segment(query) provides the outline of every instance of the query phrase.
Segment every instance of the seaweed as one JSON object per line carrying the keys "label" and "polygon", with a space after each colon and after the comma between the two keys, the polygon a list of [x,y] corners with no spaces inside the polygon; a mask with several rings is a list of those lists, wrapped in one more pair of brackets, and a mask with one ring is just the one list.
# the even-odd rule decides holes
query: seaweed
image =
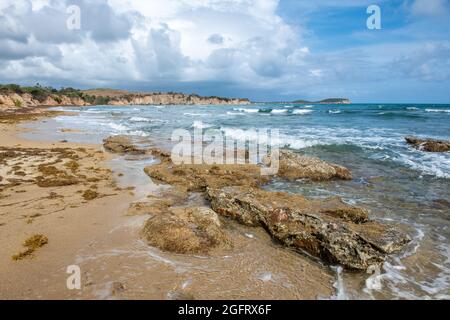
{"label": "seaweed", "polygon": [[48,238],[45,236],[41,234],[36,234],[28,238],[23,242],[23,246],[27,249],[19,253],[12,256],[12,260],[16,261],[24,259],[28,257],[32,257],[34,252],[48,243]]}

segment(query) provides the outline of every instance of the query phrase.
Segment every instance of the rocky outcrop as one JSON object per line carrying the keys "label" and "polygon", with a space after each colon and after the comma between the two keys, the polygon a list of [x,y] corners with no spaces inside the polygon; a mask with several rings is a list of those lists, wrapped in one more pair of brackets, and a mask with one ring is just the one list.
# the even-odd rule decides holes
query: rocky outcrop
{"label": "rocky outcrop", "polygon": [[[146,167],[145,172],[154,180],[168,184],[187,192],[202,192],[209,201],[213,210],[222,216],[230,218],[250,227],[263,227],[276,239],[287,246],[302,250],[331,264],[339,264],[349,269],[358,270],[365,270],[372,265],[381,264],[389,254],[399,250],[411,240],[406,235],[387,225],[370,220],[365,210],[345,204],[339,197],[322,200],[314,200],[287,193],[265,191],[259,188],[270,181],[272,177],[261,175],[261,166],[245,164],[239,165],[176,165],[170,160],[170,155],[157,149],[148,151],[162,161],[158,164]],[[314,158],[301,156],[283,149],[280,153],[280,176],[289,179],[301,179],[305,178],[317,181],[333,179],[351,179],[351,174],[346,168]],[[168,208],[172,212],[168,223],[164,217],[156,218],[156,226],[170,224],[182,229],[181,234],[188,234],[185,224],[178,225],[172,222],[174,213],[170,201],[150,212],[159,214]],[[177,232],[171,245],[161,244],[160,240],[149,241],[160,248],[173,248],[181,239]],[[162,235],[166,230],[152,229]],[[185,248],[176,252],[191,251]],[[159,239],[160,235],[153,235]]]}
{"label": "rocky outcrop", "polygon": [[[168,153],[163,152],[157,149],[152,149],[148,152],[161,159],[161,163],[147,167],[145,169],[146,174],[157,181],[172,185],[181,186],[185,188],[189,191],[200,192],[204,192],[207,187],[214,188],[220,188],[228,186],[244,186],[257,187],[266,184],[271,181],[272,177],[261,175],[261,166],[249,164],[231,165],[208,165],[204,164],[182,165],[177,165],[173,164]],[[281,150],[280,155],[278,176],[289,180],[304,179],[309,179],[315,181],[320,181],[334,179],[351,179],[351,174],[349,170],[343,167],[323,161],[317,158],[302,156],[286,150]],[[265,165],[270,165],[270,156],[263,160]]]}
{"label": "rocky outcrop", "polygon": [[409,137],[405,137],[406,142],[411,145],[415,148],[422,151],[431,152],[446,152],[450,151],[450,141],[443,140],[427,139],[422,139],[414,137],[408,136]]}
{"label": "rocky outcrop", "polygon": [[[279,150],[279,169],[277,175],[288,180],[307,179],[315,181],[320,181],[336,179],[351,180],[352,178],[351,172],[347,168],[331,163],[329,163],[314,157],[303,156],[287,150]],[[271,165],[269,156],[263,160],[266,165]]]}
{"label": "rocky outcrop", "polygon": [[159,164],[146,167],[145,170],[146,174],[157,181],[172,185],[184,187],[191,192],[205,192],[207,187],[218,188],[237,185],[240,186],[249,186],[256,187],[269,182],[270,178],[267,176],[262,176],[260,167],[256,165],[206,165],[202,164],[196,165],[175,165],[168,159]]}
{"label": "rocky outcrop", "polygon": [[379,265],[386,259],[387,255],[400,249],[410,241],[408,237],[391,227],[374,221],[370,221],[367,214],[364,210],[345,204],[338,198],[332,198],[324,200],[310,200],[301,196],[278,192],[271,192],[245,187],[228,187],[220,189],[209,188],[207,192],[210,200],[212,209],[221,215],[232,218],[248,226],[262,226],[276,239],[287,246],[303,250],[331,264],[339,264],[349,269],[360,270],[365,270],[372,265]]}
{"label": "rocky outcrop", "polygon": [[130,136],[119,135],[117,136],[111,136],[103,140],[103,145],[106,150],[112,153],[123,154],[130,154],[137,155],[146,153],[146,151],[137,147]]}
{"label": "rocky outcrop", "polygon": [[213,249],[221,248],[225,249],[231,247],[231,240],[223,230],[218,215],[211,209],[204,207],[195,207],[193,208],[170,208],[167,212],[153,216],[146,223],[143,230],[143,235],[149,244],[162,250],[176,253],[191,254],[207,254]]}

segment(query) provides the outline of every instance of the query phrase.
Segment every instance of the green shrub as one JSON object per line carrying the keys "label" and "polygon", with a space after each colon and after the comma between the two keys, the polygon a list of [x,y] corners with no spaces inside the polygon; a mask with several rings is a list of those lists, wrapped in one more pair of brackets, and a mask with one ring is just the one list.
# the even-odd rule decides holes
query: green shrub
{"label": "green shrub", "polygon": [[13,100],[15,107],[20,108],[22,107],[22,101],[21,101],[17,99],[13,99]]}

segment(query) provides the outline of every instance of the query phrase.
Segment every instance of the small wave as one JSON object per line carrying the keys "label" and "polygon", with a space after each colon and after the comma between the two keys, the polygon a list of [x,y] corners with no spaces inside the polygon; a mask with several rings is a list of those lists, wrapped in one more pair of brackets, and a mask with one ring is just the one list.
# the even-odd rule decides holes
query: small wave
{"label": "small wave", "polygon": [[127,132],[131,135],[135,136],[146,137],[150,136],[150,133],[144,131],[138,130],[133,131]]}
{"label": "small wave", "polygon": [[328,113],[333,114],[338,114],[342,112],[339,110],[328,110]]}
{"label": "small wave", "polygon": [[292,114],[296,114],[301,115],[308,114],[313,112],[313,110],[308,110],[300,109],[296,109],[298,110],[294,110],[292,113]]}
{"label": "small wave", "polygon": [[212,127],[214,126],[210,124],[204,123],[201,121],[195,121],[191,127],[198,129],[203,129]]}
{"label": "small wave", "polygon": [[93,110],[87,109],[89,110],[82,110],[80,111],[84,113],[97,114],[105,114],[110,112],[111,111],[99,110]]}
{"label": "small wave", "polygon": [[257,113],[261,110],[258,109],[255,109],[241,108],[235,108],[232,110],[246,113]]}
{"label": "small wave", "polygon": [[450,109],[425,109],[425,111],[431,113],[429,112],[440,113],[450,113]]}
{"label": "small wave", "polygon": [[273,114],[277,114],[286,113],[289,111],[286,109],[274,109],[270,112]]}
{"label": "small wave", "polygon": [[135,122],[152,122],[153,120],[148,118],[138,117],[133,117],[129,119],[130,121]]}
{"label": "small wave", "polygon": [[127,126],[120,124],[112,123],[108,123],[108,126],[113,129],[117,131],[127,131],[129,128]]}
{"label": "small wave", "polygon": [[420,152],[416,152],[412,155],[406,154],[400,154],[393,160],[395,160],[412,169],[420,172],[423,174],[437,177],[438,178],[450,178],[450,163],[447,158],[445,154],[424,154]]}
{"label": "small wave", "polygon": [[237,128],[223,127],[219,129],[228,137],[237,141],[258,141],[261,143],[269,143],[283,147],[288,147],[294,149],[301,149],[318,145],[323,143],[316,139],[307,140],[296,137],[289,136],[284,134],[280,134],[277,140],[272,137],[258,135],[258,132],[255,130],[245,130]]}
{"label": "small wave", "polygon": [[332,267],[332,269],[334,269],[336,273],[336,280],[333,286],[336,290],[334,295],[330,298],[333,300],[349,300],[349,296],[347,294],[343,277],[343,268],[339,266],[340,267]]}
{"label": "small wave", "polygon": [[413,111],[421,110],[419,108],[415,107],[407,107],[406,110]]}
{"label": "small wave", "polygon": [[188,112],[184,113],[184,115],[189,116],[206,116],[209,114],[199,113],[191,113]]}
{"label": "small wave", "polygon": [[311,105],[305,105],[304,108],[312,108],[315,106]]}

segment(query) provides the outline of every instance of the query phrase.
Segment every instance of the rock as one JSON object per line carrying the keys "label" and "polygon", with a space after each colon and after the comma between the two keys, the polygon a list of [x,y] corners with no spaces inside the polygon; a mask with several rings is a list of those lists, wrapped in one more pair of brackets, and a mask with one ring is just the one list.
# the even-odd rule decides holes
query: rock
{"label": "rock", "polygon": [[[322,181],[336,179],[351,180],[352,176],[350,172],[347,168],[331,163],[329,163],[314,157],[304,156],[297,154],[288,150],[280,150],[279,163],[279,169],[277,175],[288,180],[307,179],[315,181]],[[266,165],[270,165],[270,158],[266,157],[263,161]]]}
{"label": "rock", "polygon": [[415,148],[422,151],[431,152],[446,152],[450,151],[450,141],[442,140],[426,139],[422,139],[414,137],[408,136],[409,137],[405,137],[406,142],[411,145]]}
{"label": "rock", "polygon": [[162,214],[156,215],[147,220],[143,230],[143,235],[149,244],[163,250],[176,253],[189,254],[206,254],[215,248],[229,248],[231,245],[231,241],[222,228],[218,215],[210,209],[205,207],[194,207],[192,208],[170,208],[166,213]]}
{"label": "rock", "polygon": [[331,264],[340,264],[348,269],[359,270],[365,270],[372,265],[379,265],[386,259],[387,255],[400,249],[410,241],[409,237],[386,225],[369,220],[367,211],[345,204],[338,197],[321,200],[310,200],[302,196],[279,192],[271,192],[245,187],[227,187],[220,189],[208,189],[207,193],[210,200],[212,209],[221,215],[232,218],[248,226],[262,226],[275,238],[285,245],[303,250]]}
{"label": "rock", "polygon": [[174,165],[169,159],[158,164],[146,167],[145,171],[147,175],[156,180],[162,182],[179,187],[183,187],[190,192],[205,192],[207,187],[218,188],[237,185],[242,186],[251,186],[255,187],[270,182],[270,177],[261,175],[261,168],[256,165],[207,165],[203,164],[195,165]]}
{"label": "rock", "polygon": [[117,281],[112,283],[111,293],[114,295],[117,295],[123,293],[126,289],[125,285],[122,283]]}
{"label": "rock", "polygon": [[170,199],[161,199],[155,198],[148,202],[139,202],[131,203],[127,213],[128,216],[143,215],[158,215],[166,213],[171,206],[173,205],[173,201]]}
{"label": "rock", "polygon": [[135,146],[133,142],[131,137],[127,136],[120,135],[116,136],[111,136],[103,140],[103,145],[106,150],[113,153],[122,154],[132,154],[137,155],[146,153],[146,151]]}

